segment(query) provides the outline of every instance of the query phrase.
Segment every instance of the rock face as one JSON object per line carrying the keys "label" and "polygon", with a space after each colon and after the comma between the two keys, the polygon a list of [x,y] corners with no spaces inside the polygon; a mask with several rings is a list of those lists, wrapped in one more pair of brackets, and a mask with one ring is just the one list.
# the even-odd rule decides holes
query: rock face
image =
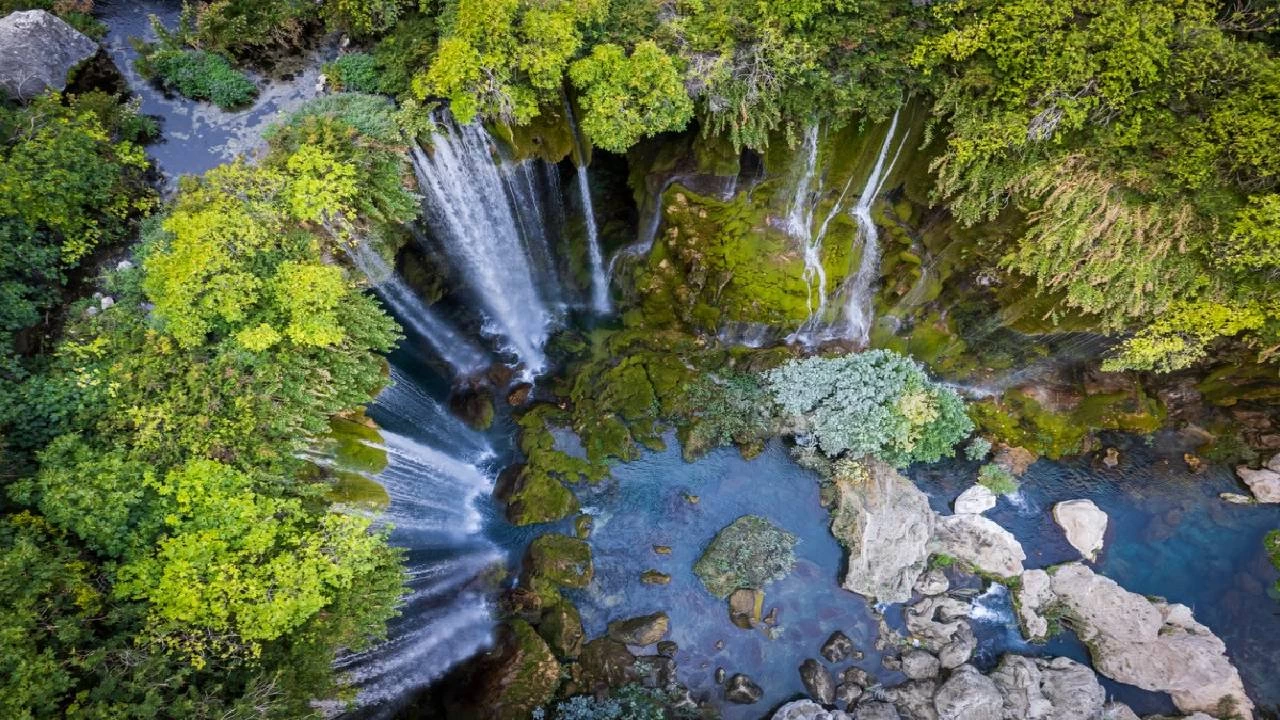
{"label": "rock face", "polygon": [[1236,468],[1237,474],[1250,489],[1253,495],[1259,502],[1268,503],[1280,503],[1280,471],[1272,468],[1273,465],[1280,468],[1280,455],[1276,455],[1269,463],[1267,467],[1255,470],[1243,465]]}
{"label": "rock face", "polygon": [[1103,547],[1108,521],[1108,516],[1090,500],[1085,499],[1060,502],[1053,506],[1052,514],[1055,521],[1063,530],[1069,543],[1087,560],[1094,561]]}
{"label": "rock face", "polygon": [[941,595],[926,598],[906,608],[904,615],[907,628],[913,636],[920,640],[924,649],[936,654],[942,668],[955,668],[966,662],[976,647],[976,639],[967,619],[970,605],[951,597]]}
{"label": "rock face", "polygon": [[610,639],[627,645],[644,646],[656,643],[667,634],[669,627],[669,619],[666,613],[660,612],[653,614],[612,622],[607,625],[607,634]]}
{"label": "rock face", "polygon": [[837,710],[828,710],[820,705],[809,700],[800,700],[788,703],[780,707],[773,715],[771,720],[848,720],[850,716],[844,712]]}
{"label": "rock face", "polygon": [[27,101],[49,89],[60,91],[65,88],[69,71],[98,52],[98,44],[44,9],[9,13],[0,19],[0,89],[11,98]]}
{"label": "rock face", "polygon": [[562,659],[572,659],[577,657],[581,651],[584,638],[584,631],[579,612],[571,602],[563,600],[542,613],[541,620],[538,626],[538,632],[546,641],[553,652]]}
{"label": "rock face", "polygon": [[1032,658],[1009,654],[1002,657],[998,666],[990,677],[1004,697],[1004,719],[1009,720],[1095,720],[1101,716],[1105,700],[1105,692],[1090,669],[1068,658],[1062,657],[1050,659]]}
{"label": "rock face", "polygon": [[997,499],[994,493],[984,485],[975,484],[960,494],[953,504],[955,514],[981,514],[995,507]]}
{"label": "rock face", "polygon": [[925,596],[941,595],[949,589],[950,583],[944,571],[938,568],[934,568],[921,575],[914,584],[915,591]]}
{"label": "rock face", "polygon": [[528,623],[521,620],[512,620],[500,626],[495,649],[478,659],[469,671],[467,681],[458,683],[460,694],[446,699],[446,709],[450,717],[469,718],[491,718],[495,720],[521,720],[529,717],[533,710],[551,700],[560,682],[560,666],[548,647]]}
{"label": "rock face", "polygon": [[829,670],[816,660],[812,659],[806,659],[799,668],[799,673],[806,689],[810,696],[817,702],[824,705],[835,704],[835,682]]}
{"label": "rock face", "polygon": [[1254,707],[1245,692],[1239,674],[1227,657],[1225,644],[1203,625],[1197,622],[1187,606],[1156,601],[1126,590],[1108,578],[1098,575],[1081,563],[1069,563],[1039,577],[1039,570],[1025,574],[1019,596],[1024,622],[1044,623],[1044,612],[1053,608],[1069,617],[1081,640],[1089,646],[1095,670],[1110,678],[1148,690],[1168,692],[1176,706],[1184,712],[1217,712],[1221,703],[1233,704],[1237,715],[1252,719]]}
{"label": "rock face", "polygon": [[995,683],[971,665],[962,665],[954,671],[946,681],[939,687],[934,699],[934,704],[940,720],[1000,720],[1003,715],[1004,700]]}
{"label": "rock face", "polygon": [[763,690],[747,676],[742,674],[735,674],[728,679],[725,690],[725,699],[736,704],[752,704],[757,702],[763,697]]}
{"label": "rock face", "polygon": [[843,584],[844,588],[880,602],[904,602],[910,599],[913,584],[924,568],[929,552],[928,543],[933,531],[934,517],[927,498],[914,484],[891,467],[877,461],[870,461],[858,472],[836,478],[831,516],[831,532],[849,552],[848,568]]}
{"label": "rock face", "polygon": [[764,585],[787,574],[794,565],[795,536],[776,527],[763,518],[749,515],[741,517],[720,531],[708,546],[693,568],[711,594],[723,598],[738,588],[762,589]]}
{"label": "rock face", "polygon": [[1012,534],[991,520],[979,515],[953,515],[939,518],[929,548],[931,552],[945,554],[969,563],[982,572],[1008,578],[1022,574],[1025,554],[1020,544]]}

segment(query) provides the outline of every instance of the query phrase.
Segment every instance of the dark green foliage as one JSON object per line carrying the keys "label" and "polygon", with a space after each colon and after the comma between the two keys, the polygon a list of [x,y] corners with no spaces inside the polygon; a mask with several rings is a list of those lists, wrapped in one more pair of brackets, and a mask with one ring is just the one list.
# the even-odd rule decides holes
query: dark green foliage
{"label": "dark green foliage", "polygon": [[[1268,533],[1264,541],[1265,547],[1271,563],[1280,571],[1280,530],[1275,530]],[[1280,580],[1276,584],[1276,589],[1280,591]]]}
{"label": "dark green foliage", "polygon": [[375,93],[381,89],[377,62],[373,55],[361,52],[346,53],[324,67],[324,74],[338,91],[364,93]]}
{"label": "dark green foliage", "polygon": [[257,89],[245,74],[233,68],[226,58],[214,53],[202,50],[161,48],[150,53],[139,61],[139,70],[147,77],[155,78],[167,88],[190,99],[210,101],[224,109],[233,109],[247,105],[256,97]]}

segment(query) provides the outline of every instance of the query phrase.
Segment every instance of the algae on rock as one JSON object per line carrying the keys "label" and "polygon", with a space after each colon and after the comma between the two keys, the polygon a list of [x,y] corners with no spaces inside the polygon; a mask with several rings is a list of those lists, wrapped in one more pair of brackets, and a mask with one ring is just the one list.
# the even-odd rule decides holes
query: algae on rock
{"label": "algae on rock", "polygon": [[762,589],[767,583],[785,576],[795,564],[794,548],[797,538],[792,534],[778,528],[760,516],[748,515],[739,518],[719,532],[696,563],[693,569],[709,592],[716,597],[725,598],[737,588]]}

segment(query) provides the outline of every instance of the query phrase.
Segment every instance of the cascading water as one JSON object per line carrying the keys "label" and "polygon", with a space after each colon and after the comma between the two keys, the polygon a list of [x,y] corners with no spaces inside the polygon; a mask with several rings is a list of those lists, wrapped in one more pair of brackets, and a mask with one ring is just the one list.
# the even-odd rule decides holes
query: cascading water
{"label": "cascading water", "polygon": [[[357,689],[357,700],[367,717],[383,716],[398,699],[440,677],[451,667],[491,644],[493,623],[490,605],[482,593],[469,589],[476,579],[504,560],[503,552],[485,537],[477,502],[491,492],[493,481],[482,465],[495,456],[484,437],[463,425],[411,379],[393,366],[393,383],[368,409],[381,426],[388,466],[374,478],[385,488],[391,504],[378,520],[391,527],[391,543],[405,549],[407,591],[399,617],[390,623],[388,640],[368,650],[340,657],[335,665]],[[399,434],[386,428],[403,429],[414,436]]]}
{"label": "cascading water", "polygon": [[[555,306],[558,312],[564,308],[563,294],[555,257],[552,248],[552,238],[558,237],[563,225],[562,218],[556,217],[554,222],[547,218],[543,211],[549,211],[553,216],[561,211],[562,202],[557,175],[547,164],[533,161],[524,161],[519,163],[505,162],[499,165],[513,207],[517,208],[516,217],[525,246],[525,250],[539,291],[549,304]],[[538,173],[536,166],[541,166],[545,171]],[[541,201],[546,197],[546,205]]]}
{"label": "cascading water", "polygon": [[410,154],[420,188],[424,196],[424,215],[437,237],[444,252],[475,297],[487,319],[486,330],[504,338],[507,348],[525,364],[527,374],[534,375],[546,368],[543,346],[554,318],[535,277],[536,262],[529,251],[529,243],[521,231],[521,213],[529,213],[523,226],[544,226],[539,203],[527,208],[512,203],[509,183],[504,183],[504,172],[494,157],[494,141],[479,124],[458,126],[450,121],[444,130],[432,133],[430,154],[415,145]]}
{"label": "cascading water", "polygon": [[375,291],[399,320],[429,344],[439,357],[459,375],[467,375],[489,366],[489,358],[483,350],[475,345],[422,301],[395,271],[389,267],[377,253],[363,243],[359,243],[350,255],[360,270],[367,276]]}
{"label": "cascading water", "polygon": [[864,345],[868,342],[871,323],[874,315],[873,296],[874,282],[878,275],[880,262],[879,231],[870,213],[872,203],[878,197],[884,181],[891,170],[906,139],[904,135],[887,166],[886,161],[896,133],[900,110],[894,114],[887,130],[874,166],[857,202],[851,212],[859,228],[858,236],[862,239],[862,253],[859,267],[847,290],[846,321],[844,337]]}
{"label": "cascading water", "polygon": [[610,311],[609,286],[609,277],[606,273],[599,242],[598,231],[592,199],[584,149],[571,107],[566,99],[565,105],[566,117],[573,135],[578,156],[576,165],[577,179],[587,236],[587,246],[591,277],[591,296],[590,307],[596,314],[606,314]]}

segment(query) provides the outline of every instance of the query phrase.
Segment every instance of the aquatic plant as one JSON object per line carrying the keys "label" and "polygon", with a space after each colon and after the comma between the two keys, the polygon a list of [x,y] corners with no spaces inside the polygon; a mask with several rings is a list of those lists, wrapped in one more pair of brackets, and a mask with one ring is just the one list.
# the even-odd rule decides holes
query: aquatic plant
{"label": "aquatic plant", "polygon": [[793,360],[764,374],[765,384],[784,417],[802,439],[811,438],[826,455],[858,457],[872,455],[899,467],[918,461],[931,462],[952,453],[954,446],[974,429],[961,400],[955,391],[930,380],[918,362],[883,349],[838,357],[816,357]]}
{"label": "aquatic plant", "polygon": [[334,61],[324,65],[323,70],[324,75],[338,90],[362,93],[374,93],[380,89],[377,62],[372,54],[360,52],[346,53]]}
{"label": "aquatic plant", "polygon": [[190,99],[211,101],[223,109],[234,109],[249,104],[257,94],[257,88],[248,77],[236,69],[221,55],[202,50],[160,48],[145,56],[137,65],[144,76],[157,79],[166,87]]}
{"label": "aquatic plant", "polygon": [[990,440],[980,436],[976,436],[969,441],[965,448],[965,457],[970,460],[979,461],[986,459],[989,455],[992,449],[992,444]]}
{"label": "aquatic plant", "polygon": [[1020,484],[1012,473],[1003,467],[994,463],[987,463],[979,468],[977,482],[998,495],[1007,495],[1017,492]]}

